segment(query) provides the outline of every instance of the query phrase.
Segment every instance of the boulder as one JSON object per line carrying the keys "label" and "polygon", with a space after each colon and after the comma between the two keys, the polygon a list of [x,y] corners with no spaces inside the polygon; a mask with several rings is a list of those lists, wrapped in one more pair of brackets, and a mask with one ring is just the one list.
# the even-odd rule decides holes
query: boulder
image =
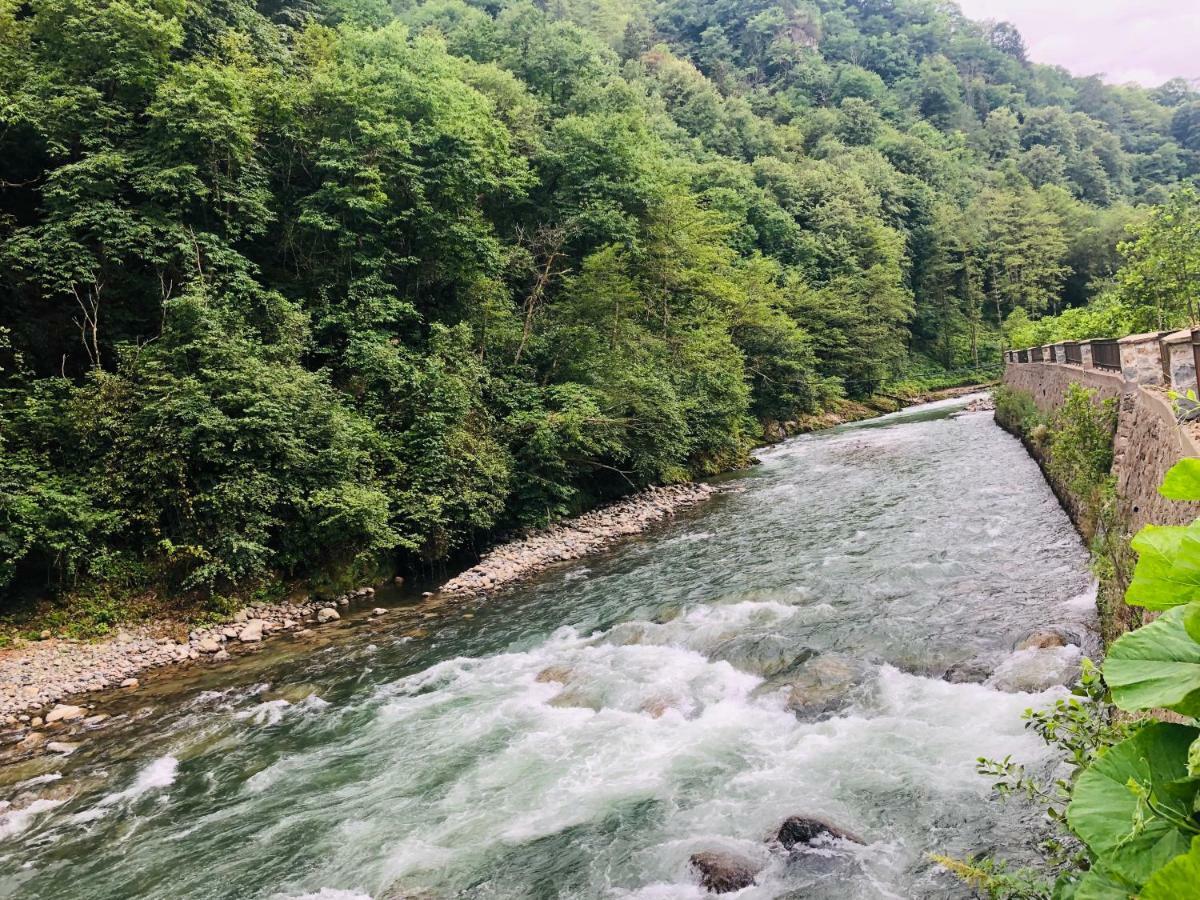
{"label": "boulder", "polygon": [[785,849],[790,850],[799,845],[807,845],[819,839],[830,839],[865,844],[864,840],[855,834],[821,819],[801,816],[792,816],[785,820],[779,828],[776,838]]}
{"label": "boulder", "polygon": [[1017,645],[1016,650],[1060,648],[1067,646],[1068,642],[1064,636],[1055,630],[1043,629],[1032,633]]}
{"label": "boulder", "polygon": [[263,628],[264,624],[261,619],[251,619],[246,624],[239,634],[238,639],[244,643],[253,643],[262,641],[263,637]]}
{"label": "boulder", "polygon": [[64,755],[68,755],[74,752],[80,745],[77,743],[58,741],[51,741],[45,744],[46,749],[50,752],[58,753]]}
{"label": "boulder", "polygon": [[790,681],[786,705],[789,710],[803,716],[813,717],[836,710],[850,702],[850,692],[863,676],[862,668],[852,662],[834,655],[822,655],[803,663]]}
{"label": "boulder", "polygon": [[372,610],[371,617],[379,617],[384,616],[388,611],[384,608],[376,608]]}
{"label": "boulder", "polygon": [[60,721],[69,721],[81,718],[85,715],[85,711],[82,707],[65,704],[58,704],[45,717],[45,724],[51,724]]}
{"label": "boulder", "polygon": [[340,619],[340,615],[336,609],[326,607],[321,609],[317,613],[317,623],[325,623]]}
{"label": "boulder", "polygon": [[1058,685],[1071,685],[1079,676],[1082,652],[1078,646],[1069,644],[1064,646],[1018,650],[1000,664],[985,683],[988,687],[1011,693],[1036,693]]}
{"label": "boulder", "polygon": [[140,683],[138,679],[134,677],[125,678],[120,684],[120,687],[130,689],[138,688]]}
{"label": "boulder", "polygon": [[572,673],[570,668],[563,666],[550,666],[539,672],[534,680],[540,683],[555,683],[564,684],[569,681]]}
{"label": "boulder", "polygon": [[945,681],[956,684],[973,683],[983,684],[991,675],[995,665],[984,658],[973,658],[955,664],[948,669],[943,676]]}
{"label": "boulder", "polygon": [[205,637],[198,642],[197,649],[201,652],[211,654],[218,652],[221,648],[220,642],[213,637]]}
{"label": "boulder", "polygon": [[688,864],[699,876],[701,886],[711,893],[727,893],[737,891],[752,885],[762,866],[755,861],[734,853],[719,851],[706,851],[692,854]]}

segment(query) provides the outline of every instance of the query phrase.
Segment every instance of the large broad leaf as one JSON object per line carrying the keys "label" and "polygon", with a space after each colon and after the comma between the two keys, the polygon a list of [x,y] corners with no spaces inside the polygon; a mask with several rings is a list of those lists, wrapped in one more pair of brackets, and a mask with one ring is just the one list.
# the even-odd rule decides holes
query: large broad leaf
{"label": "large broad leaf", "polygon": [[1055,900],[1130,900],[1137,895],[1136,888],[1132,888],[1098,864],[1086,872],[1070,893],[1062,892],[1055,894]]}
{"label": "large broad leaf", "polygon": [[1200,500],[1200,459],[1188,458],[1178,462],[1167,472],[1159,489],[1159,493],[1168,499],[1185,501],[1195,501]]}
{"label": "large broad leaf", "polygon": [[1141,900],[1193,900],[1200,897],[1200,836],[1193,839],[1189,853],[1176,857],[1153,875],[1146,884],[1140,895]]}
{"label": "large broad leaf", "polygon": [[1172,609],[1150,624],[1120,637],[1111,647],[1103,666],[1103,675],[1112,693],[1114,703],[1123,710],[1168,708],[1189,716],[1200,715],[1200,645],[1188,633],[1186,625],[1194,610],[1189,606]]}
{"label": "large broad leaf", "polygon": [[1131,545],[1139,555],[1133,579],[1126,593],[1126,603],[1156,610],[1166,609],[1200,599],[1200,523],[1185,527],[1171,526],[1146,526],[1134,538]]}
{"label": "large broad leaf", "polygon": [[1155,807],[1183,820],[1191,817],[1192,805],[1180,796],[1179,783],[1187,778],[1187,748],[1200,733],[1197,728],[1167,723],[1157,723],[1147,726],[1094,761],[1078,779],[1067,814],[1070,827],[1118,878],[1135,885],[1144,884],[1153,874],[1177,856],[1187,851],[1190,837],[1149,808],[1142,797],[1148,795]]}

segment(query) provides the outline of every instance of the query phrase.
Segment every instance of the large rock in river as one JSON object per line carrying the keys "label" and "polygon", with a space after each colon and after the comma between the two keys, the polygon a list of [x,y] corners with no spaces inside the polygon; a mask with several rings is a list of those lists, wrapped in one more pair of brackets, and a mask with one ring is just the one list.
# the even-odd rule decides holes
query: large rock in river
{"label": "large rock in river", "polygon": [[777,834],[777,841],[790,851],[799,845],[809,845],[815,841],[828,839],[846,841],[864,845],[864,840],[854,833],[821,819],[801,816],[791,816],[783,822]]}
{"label": "large rock in river", "polygon": [[727,893],[740,890],[753,884],[762,866],[755,861],[734,853],[719,851],[706,851],[693,854],[689,861],[691,867],[699,874],[701,886],[711,893]]}
{"label": "large rock in river", "polygon": [[788,681],[787,708],[803,717],[813,717],[838,710],[852,701],[851,692],[864,677],[863,667],[848,659],[834,655],[821,655],[803,663]]}

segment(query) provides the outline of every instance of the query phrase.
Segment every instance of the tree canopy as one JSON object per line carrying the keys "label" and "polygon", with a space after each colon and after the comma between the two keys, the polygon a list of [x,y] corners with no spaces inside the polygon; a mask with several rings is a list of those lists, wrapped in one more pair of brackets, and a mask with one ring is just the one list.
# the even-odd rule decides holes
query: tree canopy
{"label": "tree canopy", "polygon": [[1142,223],[1120,285],[1163,304],[1195,276],[1140,264],[1190,229],[1186,203],[1145,214],[1200,171],[1200,97],[1181,81],[1152,92],[1031,64],[1012,25],[970,22],[951,4],[921,0],[554,0],[0,0],[0,592],[21,583],[233,590],[270,575],[357,572],[390,554],[438,561],[496,529],[538,524],[637,487],[716,472],[745,461],[765,422],[815,413],[914,373],[961,372],[997,359],[1003,321],[1083,306],[1113,282],[1128,224]]}

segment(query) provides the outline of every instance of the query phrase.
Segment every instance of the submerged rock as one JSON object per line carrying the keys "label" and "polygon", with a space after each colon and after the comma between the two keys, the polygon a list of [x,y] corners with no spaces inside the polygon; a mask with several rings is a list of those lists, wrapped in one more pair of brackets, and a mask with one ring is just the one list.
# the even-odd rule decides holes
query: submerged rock
{"label": "submerged rock", "polygon": [[1018,651],[1032,649],[1049,649],[1067,646],[1070,642],[1060,632],[1049,629],[1045,629],[1034,632],[1018,644],[1016,648]]}
{"label": "submerged rock", "polygon": [[802,716],[814,716],[835,711],[850,702],[851,691],[863,676],[863,667],[850,660],[834,655],[822,655],[803,663],[794,677],[790,679],[786,704],[788,709]]}
{"label": "submerged rock", "polygon": [[776,839],[785,849],[791,850],[800,845],[806,846],[818,840],[837,840],[860,844],[865,844],[864,840],[854,833],[819,818],[799,816],[792,816],[785,820],[779,828]]}
{"label": "submerged rock", "polygon": [[16,745],[19,750],[24,751],[29,751],[36,750],[46,744],[47,738],[44,733],[36,731],[31,731]]}
{"label": "submerged rock", "polygon": [[991,677],[985,682],[987,686],[1009,693],[1033,693],[1043,691],[1055,686],[1074,683],[1079,674],[1082,654],[1079,646],[1067,645],[1042,649],[1031,648],[1016,651],[998,667]]}
{"label": "submerged rock", "polygon": [[764,677],[769,678],[792,672],[814,657],[816,651],[803,647],[797,647],[795,638],[789,635],[774,633],[764,634],[751,632],[734,636],[716,647],[712,654],[713,659],[726,661],[739,670]]}
{"label": "submerged rock", "polygon": [[996,665],[995,660],[991,660],[981,657],[976,657],[952,665],[944,674],[943,679],[949,683],[958,684],[972,683],[977,684],[985,683],[992,673]]}
{"label": "submerged rock", "polygon": [[689,864],[699,875],[701,886],[711,893],[727,893],[740,890],[753,884],[762,867],[758,862],[734,853],[721,851],[706,851],[694,854],[690,857]]}
{"label": "submerged rock", "polygon": [[538,673],[534,680],[540,683],[554,683],[565,684],[570,679],[572,672],[570,668],[565,666],[549,666]]}

